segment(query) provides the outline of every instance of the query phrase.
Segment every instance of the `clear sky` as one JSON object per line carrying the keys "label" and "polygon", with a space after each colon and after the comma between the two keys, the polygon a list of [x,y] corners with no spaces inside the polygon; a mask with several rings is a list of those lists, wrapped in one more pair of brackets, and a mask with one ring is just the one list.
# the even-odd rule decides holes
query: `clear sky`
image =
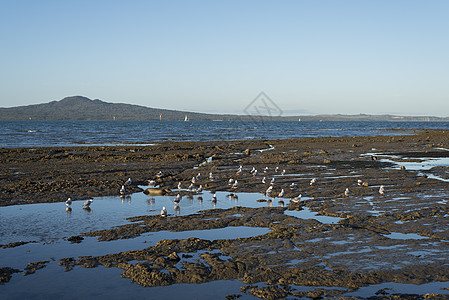
{"label": "clear sky", "polygon": [[244,108],[263,90],[283,111],[283,115],[332,113],[355,114],[384,114],[449,116],[449,0],[341,0],[277,1],[247,0],[205,1],[39,0],[0,0],[0,107],[7,107],[43,103],[74,95],[80,95],[109,102],[120,102],[161,108],[223,113],[243,113]]}

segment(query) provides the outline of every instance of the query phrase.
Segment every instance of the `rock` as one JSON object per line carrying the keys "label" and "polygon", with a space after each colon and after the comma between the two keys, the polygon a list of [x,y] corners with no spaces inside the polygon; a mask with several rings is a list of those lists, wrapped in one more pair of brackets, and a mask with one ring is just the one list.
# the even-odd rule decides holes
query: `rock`
{"label": "rock", "polygon": [[245,155],[249,156],[251,154],[251,150],[249,148],[244,151]]}
{"label": "rock", "polygon": [[168,259],[174,261],[179,261],[181,260],[177,253],[176,252],[172,252],[172,253],[168,255]]}
{"label": "rock", "polygon": [[155,195],[153,196],[161,195],[165,195],[171,192],[171,190],[166,188],[166,189],[148,188],[143,192],[147,195]]}

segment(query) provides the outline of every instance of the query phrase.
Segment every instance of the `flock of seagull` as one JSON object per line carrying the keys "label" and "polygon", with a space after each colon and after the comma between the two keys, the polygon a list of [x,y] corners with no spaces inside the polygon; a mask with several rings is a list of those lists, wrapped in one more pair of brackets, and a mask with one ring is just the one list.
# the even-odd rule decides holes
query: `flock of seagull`
{"label": "flock of seagull", "polygon": [[[201,177],[201,173],[198,173],[196,176],[192,177],[190,184],[187,189],[187,191],[196,193],[198,194],[203,192],[203,185],[199,185],[195,190],[195,185]],[[273,194],[273,187],[276,182],[275,176],[271,178],[269,187],[265,190],[264,195],[268,197],[275,197]],[[121,187],[119,192],[121,197],[126,196],[126,186],[130,186],[132,183],[132,179],[128,178]],[[238,189],[238,179],[230,178],[227,182],[231,189]],[[84,202],[82,209],[89,210],[94,199],[89,199]],[[179,192],[173,201],[176,210],[182,198],[181,194]],[[71,211],[72,200],[69,197],[66,202],[66,211]],[[299,195],[290,199],[291,202],[296,203],[300,202],[302,194]],[[385,195],[385,189],[384,185],[381,185],[378,191],[381,197]],[[240,176],[243,172],[243,167],[241,164],[236,172],[236,176]],[[163,207],[161,211],[160,215],[164,217],[168,216],[166,207]],[[257,175],[258,171],[254,166],[249,173],[250,175],[255,176]],[[217,181],[216,176],[211,172],[209,174],[209,181]],[[283,187],[276,197],[284,198],[285,194],[284,188]],[[356,181],[359,186],[367,186],[367,183],[360,179]],[[214,193],[211,200],[214,205],[217,203],[217,195]],[[296,190],[297,184],[295,183],[291,183],[288,187],[292,190]],[[317,184],[317,178],[312,178],[310,182],[310,186]],[[350,191],[347,187],[344,192],[345,197],[350,197]],[[149,186],[156,186],[156,180],[149,180]],[[261,181],[263,184],[267,184],[268,180],[266,176],[264,176]],[[161,178],[164,174],[160,170],[156,175],[156,177]],[[182,188],[182,182],[178,182],[177,187],[180,192]],[[238,196],[230,192],[229,197],[232,198],[238,198]],[[264,174],[268,174],[269,168],[265,167],[263,170]],[[287,174],[285,169],[280,172],[281,176]],[[275,167],[275,173],[279,173],[279,167]]]}

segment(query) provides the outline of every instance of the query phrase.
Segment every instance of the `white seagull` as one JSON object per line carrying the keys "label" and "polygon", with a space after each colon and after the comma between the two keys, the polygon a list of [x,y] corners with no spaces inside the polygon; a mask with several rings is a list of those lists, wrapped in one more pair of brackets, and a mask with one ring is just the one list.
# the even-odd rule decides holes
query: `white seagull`
{"label": "white seagull", "polygon": [[181,190],[182,186],[182,183],[180,182],[179,181],[177,186],[178,190]]}
{"label": "white seagull", "polygon": [[310,186],[311,186],[317,182],[317,179],[316,178],[312,178],[310,182]]}
{"label": "white seagull", "polygon": [[216,178],[211,171],[209,174],[209,179],[212,181],[216,180]]}
{"label": "white seagull", "polygon": [[348,197],[350,193],[349,188],[346,188],[345,192],[344,193],[346,197]]}
{"label": "white seagull", "polygon": [[381,185],[379,189],[379,193],[382,197],[383,195],[384,197],[385,191],[384,185]]}
{"label": "white seagull", "polygon": [[131,178],[129,178],[125,181],[125,185],[131,185],[132,181]]}
{"label": "white seagull", "polygon": [[279,167],[277,166],[275,169],[276,174],[279,170]]}
{"label": "white seagull", "polygon": [[291,198],[291,202],[297,203],[301,200],[302,194],[299,194],[297,197]]}
{"label": "white seagull", "polygon": [[183,197],[179,194],[177,194],[176,198],[172,201],[176,204],[180,204],[179,203],[182,198]]}
{"label": "white seagull", "polygon": [[83,205],[83,208],[87,209],[90,208],[91,203],[92,205],[93,199],[89,199],[85,201]]}
{"label": "white seagull", "polygon": [[194,184],[195,184],[197,180],[196,177],[192,177],[191,183]]}
{"label": "white seagull", "polygon": [[228,185],[231,185],[235,182],[233,178],[230,178],[228,182]]}
{"label": "white seagull", "polygon": [[70,207],[72,203],[72,202],[71,198],[68,198],[65,203],[67,207]]}
{"label": "white seagull", "polygon": [[123,195],[126,193],[126,190],[124,185],[123,184],[120,190],[120,194]]}
{"label": "white seagull", "polygon": [[281,175],[285,175],[286,174],[286,170],[284,168],[281,173]]}
{"label": "white seagull", "polygon": [[296,188],[296,183],[291,183],[290,185],[290,189],[293,190]]}
{"label": "white seagull", "polygon": [[161,211],[161,215],[162,217],[166,217],[168,215],[167,211],[165,207],[163,207]]}
{"label": "white seagull", "polygon": [[236,179],[232,186],[232,188],[236,189],[238,186],[238,182]]}
{"label": "white seagull", "polygon": [[199,193],[200,193],[204,190],[203,189],[202,185],[200,185],[196,192]]}
{"label": "white seagull", "polygon": [[279,192],[278,197],[282,198],[283,196],[284,198],[285,193],[283,188],[280,193]]}
{"label": "white seagull", "polygon": [[266,177],[263,177],[262,182],[264,184],[266,184]]}

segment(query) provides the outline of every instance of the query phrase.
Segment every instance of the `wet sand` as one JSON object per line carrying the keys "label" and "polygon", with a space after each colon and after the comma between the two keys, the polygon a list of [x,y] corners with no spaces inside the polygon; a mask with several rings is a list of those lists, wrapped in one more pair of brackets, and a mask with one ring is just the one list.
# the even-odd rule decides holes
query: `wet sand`
{"label": "wet sand", "polygon": [[[449,167],[438,167],[422,172],[399,167],[395,162],[422,162],[426,158],[449,158],[449,132],[438,130],[419,130],[412,132],[393,131],[391,136],[309,138],[286,140],[164,143],[151,146],[90,147],[19,149],[0,149],[2,166],[0,204],[5,205],[64,201],[69,197],[75,200],[119,194],[119,189],[129,176],[133,184],[127,188],[129,192],[137,192],[151,180],[155,180],[160,189],[171,195],[176,195],[179,181],[186,188],[199,172],[202,176],[198,181],[207,191],[264,192],[275,177],[273,196],[285,189],[285,198],[270,199],[261,195],[263,201],[284,201],[285,207],[246,208],[240,207],[223,210],[207,210],[194,215],[175,217],[146,216],[131,218],[131,223],[113,229],[88,232],[83,236],[94,236],[103,241],[133,238],[147,232],[215,229],[233,226],[268,227],[271,231],[264,235],[251,238],[209,241],[194,238],[161,242],[144,250],[124,252],[95,257],[66,258],[59,263],[68,270],[75,266],[94,267],[99,265],[123,269],[122,275],[143,286],[161,286],[179,283],[201,283],[215,280],[238,279],[248,285],[240,293],[271,299],[286,297],[339,297],[362,286],[390,282],[423,284],[428,282],[449,280],[449,252],[448,191]],[[314,220],[298,219],[284,212],[302,210],[305,206],[322,215],[342,218],[337,224],[324,224]],[[24,271],[32,275],[34,271],[45,266],[45,262],[31,262]],[[16,270],[1,267],[2,282]],[[297,291],[291,286],[316,286],[310,291]],[[238,188],[232,188],[228,183],[229,178],[238,179]],[[300,193],[305,197],[294,204],[290,199]],[[200,251],[199,258],[194,262],[187,259]],[[385,195],[381,196],[378,191],[381,184],[385,186]],[[258,176],[249,174],[252,167],[258,168]],[[240,164],[244,167],[241,175],[235,175]],[[216,178],[213,182],[207,177],[211,171]],[[343,193],[347,187],[351,191],[348,197]],[[310,185],[311,178],[317,178],[317,183]],[[82,243],[82,236],[71,238]],[[292,182],[297,184],[297,188],[288,188]],[[269,181],[265,184],[260,181],[265,176]],[[385,292],[383,297],[394,297]],[[163,176],[155,176],[160,170]],[[357,184],[358,178],[365,184]]]}

